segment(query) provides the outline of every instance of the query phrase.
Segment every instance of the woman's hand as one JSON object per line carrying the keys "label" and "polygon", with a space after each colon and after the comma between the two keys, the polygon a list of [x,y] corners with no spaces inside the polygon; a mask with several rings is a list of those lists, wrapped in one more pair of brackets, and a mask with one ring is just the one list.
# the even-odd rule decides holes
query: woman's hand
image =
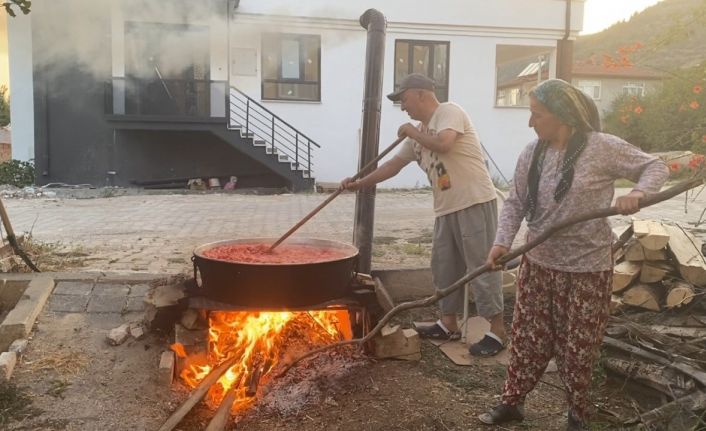
{"label": "woman's hand", "polygon": [[632,214],[638,212],[640,208],[639,203],[640,199],[645,198],[645,193],[641,191],[637,190],[633,190],[628,194],[617,198],[615,204],[616,208],[620,214],[627,215]]}
{"label": "woman's hand", "polygon": [[350,177],[347,177],[341,181],[340,186],[341,189],[351,191],[355,191],[359,190],[362,186],[361,181],[359,180],[354,180]]}
{"label": "woman's hand", "polygon": [[500,245],[494,245],[491,249],[487,258],[486,263],[491,266],[492,270],[500,270],[504,267],[495,262],[502,256],[508,253],[508,248]]}

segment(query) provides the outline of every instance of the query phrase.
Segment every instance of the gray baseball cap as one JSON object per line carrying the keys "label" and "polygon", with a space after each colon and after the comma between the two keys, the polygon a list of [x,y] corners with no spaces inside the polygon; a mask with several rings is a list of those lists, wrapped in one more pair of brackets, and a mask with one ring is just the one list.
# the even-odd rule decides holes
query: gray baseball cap
{"label": "gray baseball cap", "polygon": [[409,89],[418,89],[432,91],[434,90],[434,81],[431,79],[419,73],[414,73],[407,76],[401,80],[398,90],[387,95],[388,99],[394,102],[399,101],[403,92]]}

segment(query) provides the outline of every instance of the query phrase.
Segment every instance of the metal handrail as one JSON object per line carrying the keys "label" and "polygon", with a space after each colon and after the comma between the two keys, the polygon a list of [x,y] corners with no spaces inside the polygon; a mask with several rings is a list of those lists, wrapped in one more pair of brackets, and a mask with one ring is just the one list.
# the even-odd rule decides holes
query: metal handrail
{"label": "metal handrail", "polygon": [[[274,153],[281,154],[293,159],[295,169],[303,169],[312,172],[311,147],[320,148],[320,145],[267,108],[237,88],[232,86],[230,88],[234,93],[229,93],[229,115],[228,128],[239,128],[247,135],[251,135],[264,142],[266,147],[271,148]],[[230,125],[233,119],[236,126]]]}

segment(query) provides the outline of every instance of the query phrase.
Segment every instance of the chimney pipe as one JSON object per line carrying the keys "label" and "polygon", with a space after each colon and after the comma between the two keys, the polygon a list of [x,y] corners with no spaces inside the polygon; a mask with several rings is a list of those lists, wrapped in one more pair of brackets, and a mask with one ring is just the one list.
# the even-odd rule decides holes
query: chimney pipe
{"label": "chimney pipe", "polygon": [[[379,149],[379,137],[381,117],[381,107],[386,25],[386,20],[383,14],[375,9],[368,9],[360,18],[360,25],[367,30],[367,36],[362,130],[359,163],[359,170],[377,156]],[[359,250],[359,264],[358,271],[370,274],[371,266],[376,186],[360,189],[356,196],[353,242]],[[374,166],[362,174],[366,175],[378,166]]]}
{"label": "chimney pipe", "polygon": [[572,79],[573,59],[573,49],[574,41],[570,40],[571,22],[571,4],[572,0],[566,0],[565,13],[565,31],[563,39],[558,41],[557,60],[557,77],[570,83]]}

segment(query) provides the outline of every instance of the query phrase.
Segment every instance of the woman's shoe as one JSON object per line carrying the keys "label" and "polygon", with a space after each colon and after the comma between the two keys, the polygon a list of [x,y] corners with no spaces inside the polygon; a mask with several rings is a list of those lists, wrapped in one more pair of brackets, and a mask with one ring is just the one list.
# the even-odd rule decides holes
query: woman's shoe
{"label": "woman's shoe", "polygon": [[500,404],[489,411],[478,416],[478,419],[483,423],[489,425],[496,425],[512,421],[522,421],[524,418],[524,409],[522,405],[512,405]]}

